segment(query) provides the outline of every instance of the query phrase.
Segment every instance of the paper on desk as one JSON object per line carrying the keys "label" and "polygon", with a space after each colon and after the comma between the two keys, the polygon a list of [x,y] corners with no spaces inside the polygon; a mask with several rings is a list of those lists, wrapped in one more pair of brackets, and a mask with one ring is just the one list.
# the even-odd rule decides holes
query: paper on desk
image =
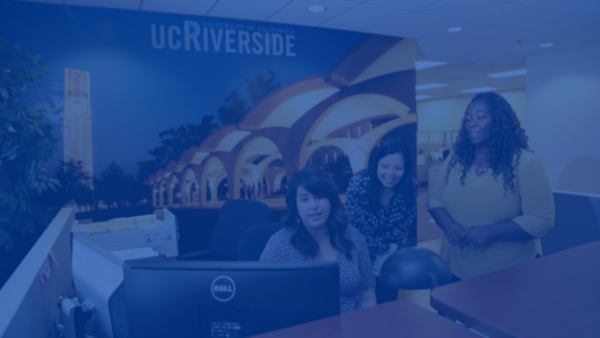
{"label": "paper on desk", "polygon": [[72,229],[72,232],[86,232],[90,234],[91,235],[95,235],[99,234],[110,233],[110,230],[108,226],[108,222],[85,223],[80,224],[79,222],[75,222],[75,223]]}
{"label": "paper on desk", "polygon": [[159,255],[157,251],[154,251],[151,247],[142,247],[127,249],[118,250],[114,250],[110,251],[111,253],[124,261],[127,260],[147,258],[152,257],[156,257]]}
{"label": "paper on desk", "polygon": [[135,230],[153,228],[159,227],[163,224],[161,221],[157,220],[156,215],[152,214],[153,215],[147,215],[135,217],[127,218],[121,218],[113,219],[108,221],[108,225],[111,233],[115,233],[115,232]]}
{"label": "paper on desk", "polygon": [[85,223],[81,224],[76,222],[72,228],[72,232],[86,232],[93,236],[95,235],[120,232],[125,231],[137,230],[154,228],[158,228],[162,226],[162,221],[158,220],[154,214],[148,215],[126,218],[120,218],[112,219],[106,222]]}

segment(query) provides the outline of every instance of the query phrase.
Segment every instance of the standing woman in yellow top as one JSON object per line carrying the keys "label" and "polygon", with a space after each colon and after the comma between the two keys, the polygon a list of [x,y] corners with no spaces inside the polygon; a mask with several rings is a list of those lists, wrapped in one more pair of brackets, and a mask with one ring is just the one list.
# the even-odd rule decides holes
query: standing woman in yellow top
{"label": "standing woman in yellow top", "polygon": [[455,278],[466,279],[534,259],[541,251],[540,238],[552,227],[554,220],[554,203],[550,183],[541,162],[528,149],[527,138],[513,109],[503,97],[495,93],[489,92],[476,95],[467,108],[452,155],[448,157],[429,193],[428,210],[445,234],[442,242],[441,255],[448,264]]}

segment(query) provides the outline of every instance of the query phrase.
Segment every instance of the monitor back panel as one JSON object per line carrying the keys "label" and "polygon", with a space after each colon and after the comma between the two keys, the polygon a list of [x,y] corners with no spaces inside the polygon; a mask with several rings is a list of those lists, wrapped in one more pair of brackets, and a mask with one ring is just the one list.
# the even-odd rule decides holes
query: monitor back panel
{"label": "monitor back panel", "polygon": [[132,337],[219,337],[244,337],[304,323],[339,314],[340,310],[339,281],[339,270],[337,265],[327,264],[291,262],[281,263],[261,262],[166,262],[137,263],[147,266],[136,266],[133,262],[126,265],[124,269],[128,315]]}

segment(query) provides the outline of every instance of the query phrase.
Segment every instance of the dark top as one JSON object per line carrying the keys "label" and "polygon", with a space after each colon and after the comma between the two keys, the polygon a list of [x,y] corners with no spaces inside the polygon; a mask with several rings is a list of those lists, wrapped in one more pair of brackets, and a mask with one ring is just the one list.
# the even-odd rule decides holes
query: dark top
{"label": "dark top", "polygon": [[389,249],[390,244],[397,244],[399,249],[405,246],[407,239],[408,226],[412,223],[416,216],[416,201],[418,190],[418,182],[413,178],[413,182],[415,185],[415,193],[414,197],[415,201],[412,208],[408,210],[404,196],[399,193],[394,193],[385,207],[380,205],[375,211],[370,210],[366,188],[367,184],[370,180],[369,174],[363,173],[359,173],[351,178],[346,194],[345,209],[349,217],[349,224],[359,230],[365,236],[367,245],[371,256]]}

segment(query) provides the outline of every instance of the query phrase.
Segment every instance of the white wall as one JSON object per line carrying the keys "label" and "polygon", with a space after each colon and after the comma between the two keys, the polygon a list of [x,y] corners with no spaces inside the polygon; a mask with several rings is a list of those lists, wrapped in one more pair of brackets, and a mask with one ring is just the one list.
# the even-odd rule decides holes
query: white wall
{"label": "white wall", "polygon": [[[418,131],[443,131],[458,130],[466,109],[471,100],[475,95],[469,96],[463,96],[451,98],[434,100],[417,101],[417,110],[419,118],[418,125]],[[497,93],[505,97],[515,111],[521,122],[522,127],[526,128],[526,115],[527,111],[526,98],[526,90],[511,91],[499,92]]]}
{"label": "white wall", "polygon": [[600,43],[583,47],[535,56],[527,58],[527,133],[530,138],[530,146],[542,161],[549,176],[553,189],[585,193],[600,194]]}

